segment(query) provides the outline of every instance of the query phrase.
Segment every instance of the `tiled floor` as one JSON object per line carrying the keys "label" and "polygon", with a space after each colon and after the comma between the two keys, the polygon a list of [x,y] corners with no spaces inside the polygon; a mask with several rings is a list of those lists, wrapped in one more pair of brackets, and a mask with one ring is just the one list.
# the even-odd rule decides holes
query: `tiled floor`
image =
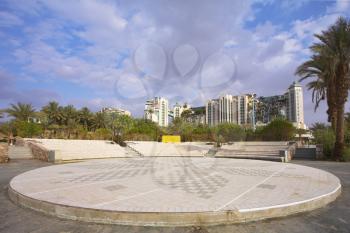
{"label": "tiled floor", "polygon": [[139,158],[92,160],[84,162],[52,166],[41,168],[27,172],[15,177],[10,183],[12,188],[23,195],[48,202],[85,208],[92,208],[117,211],[157,212],[193,212],[231,210],[239,210],[246,211],[250,209],[263,208],[279,205],[289,205],[329,194],[339,188],[340,182],[338,178],[327,172],[313,168],[292,164],[262,161],[209,158],[168,157],[159,157],[155,158]]}

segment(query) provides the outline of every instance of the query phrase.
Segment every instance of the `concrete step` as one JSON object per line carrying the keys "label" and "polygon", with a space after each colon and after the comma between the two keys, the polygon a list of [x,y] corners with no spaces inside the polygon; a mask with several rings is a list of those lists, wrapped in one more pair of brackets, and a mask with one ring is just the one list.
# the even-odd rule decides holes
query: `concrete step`
{"label": "concrete step", "polygon": [[131,156],[138,157],[143,157],[143,155],[138,151],[128,145],[125,147],[125,149],[126,153]]}
{"label": "concrete step", "polygon": [[30,148],[25,146],[10,146],[8,155],[10,159],[33,159],[33,156]]}
{"label": "concrete step", "polygon": [[256,155],[258,156],[244,155],[235,155],[223,156],[219,155],[221,156],[214,156],[217,158],[227,158],[244,159],[262,160],[269,161],[284,162],[284,158],[283,157],[275,156],[262,156]]}

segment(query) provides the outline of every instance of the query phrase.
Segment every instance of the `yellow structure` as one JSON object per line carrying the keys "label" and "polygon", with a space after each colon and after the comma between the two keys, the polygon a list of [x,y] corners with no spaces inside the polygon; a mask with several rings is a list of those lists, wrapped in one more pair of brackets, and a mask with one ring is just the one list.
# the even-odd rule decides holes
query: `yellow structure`
{"label": "yellow structure", "polygon": [[177,135],[163,135],[162,138],[162,142],[165,143],[180,143],[181,141],[181,136]]}

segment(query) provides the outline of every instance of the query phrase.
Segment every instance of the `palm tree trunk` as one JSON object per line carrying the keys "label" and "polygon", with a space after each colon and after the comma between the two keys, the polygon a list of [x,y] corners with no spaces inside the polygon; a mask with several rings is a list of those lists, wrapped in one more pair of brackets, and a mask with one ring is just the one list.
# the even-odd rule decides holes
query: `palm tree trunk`
{"label": "palm tree trunk", "polygon": [[340,105],[337,112],[336,129],[336,139],[333,151],[333,158],[338,161],[342,159],[344,148],[344,106],[345,104]]}

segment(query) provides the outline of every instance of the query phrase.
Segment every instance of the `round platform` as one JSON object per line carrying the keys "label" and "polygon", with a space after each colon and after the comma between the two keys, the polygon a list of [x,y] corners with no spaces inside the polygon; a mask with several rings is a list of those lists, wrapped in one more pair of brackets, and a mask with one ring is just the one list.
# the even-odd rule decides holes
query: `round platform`
{"label": "round platform", "polygon": [[10,183],[9,195],[12,200],[20,205],[52,215],[64,218],[93,222],[135,225],[179,226],[225,224],[277,217],[310,210],[324,206],[335,199],[341,193],[341,187],[339,179],[330,173],[317,169],[293,164],[250,160],[242,160],[219,158],[158,157],[156,158],[137,158],[94,160],[83,162],[51,166],[37,169],[21,174],[12,179]]}

